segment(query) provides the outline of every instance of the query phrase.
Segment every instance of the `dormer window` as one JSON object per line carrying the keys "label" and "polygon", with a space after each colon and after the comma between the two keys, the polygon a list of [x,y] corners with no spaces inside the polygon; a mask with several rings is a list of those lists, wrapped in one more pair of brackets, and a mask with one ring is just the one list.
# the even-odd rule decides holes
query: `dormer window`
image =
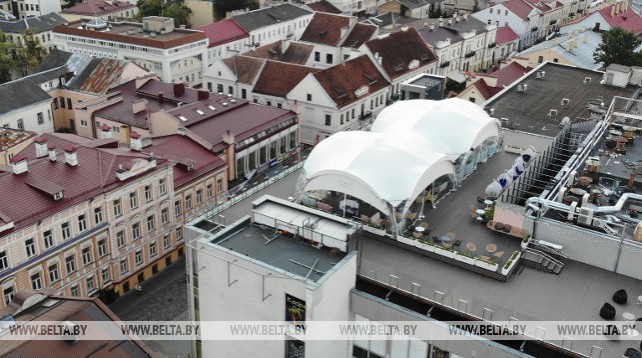
{"label": "dormer window", "polygon": [[55,200],[59,200],[63,198],[63,193],[64,192],[60,191],[53,194],[54,201]]}

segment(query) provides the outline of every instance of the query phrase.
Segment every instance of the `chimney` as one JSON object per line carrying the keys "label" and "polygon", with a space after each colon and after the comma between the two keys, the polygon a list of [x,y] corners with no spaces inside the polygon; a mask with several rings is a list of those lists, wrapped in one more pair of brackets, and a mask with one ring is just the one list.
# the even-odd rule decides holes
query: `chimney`
{"label": "chimney", "polygon": [[142,143],[142,135],[136,132],[131,132],[130,137],[130,149],[134,151],[141,151],[143,146]]}
{"label": "chimney", "polygon": [[163,104],[164,100],[164,96],[163,92],[159,92],[158,95],[158,100],[159,104]]}
{"label": "chimney", "polygon": [[41,158],[47,156],[48,152],[47,147],[47,141],[44,137],[39,137],[35,139],[34,140],[36,152],[36,158]]}
{"label": "chimney", "polygon": [[623,1],[621,7],[622,12],[626,12],[628,9],[628,1]]}
{"label": "chimney", "polygon": [[226,134],[223,135],[223,140],[226,144],[231,145],[233,145],[235,141],[235,138],[233,134],[232,135],[228,129],[226,133]]}
{"label": "chimney", "polygon": [[49,144],[48,147],[48,152],[49,160],[53,162],[57,161],[56,146],[52,144]]}
{"label": "chimney", "polygon": [[140,99],[132,103],[133,114],[134,113],[139,113],[145,110],[147,105],[147,100],[145,99]]}
{"label": "chimney", "polygon": [[77,153],[77,149],[76,147],[72,145],[68,145],[63,148],[65,153],[65,157],[66,163],[67,164],[71,166],[77,166],[78,164]]}
{"label": "chimney", "polygon": [[463,19],[463,20],[467,20],[468,16],[468,14],[466,13],[462,15]]}
{"label": "chimney", "polygon": [[443,27],[444,22],[442,18],[440,17],[438,21],[438,25],[439,27]]}
{"label": "chimney", "polygon": [[628,184],[628,188],[631,189],[635,189],[635,174],[630,174]]}
{"label": "chimney", "polygon": [[28,171],[27,157],[24,155],[20,154],[15,156],[10,160],[10,162],[12,169],[13,174],[20,174],[24,173]]}
{"label": "chimney", "polygon": [[342,27],[340,30],[340,38],[343,39],[346,35],[348,32],[349,28],[347,27]]}
{"label": "chimney", "polygon": [[434,23],[430,23],[428,27],[429,29],[429,30],[433,31],[435,28],[435,27]]}
{"label": "chimney", "polygon": [[452,25],[453,21],[453,19],[451,18],[449,19],[448,20],[448,25]]}
{"label": "chimney", "polygon": [[615,17],[616,9],[616,5],[614,5],[611,7],[611,11],[610,14],[612,18]]}
{"label": "chimney", "polygon": [[197,97],[199,101],[209,99],[209,92],[204,90],[199,90],[198,93],[198,97]]}
{"label": "chimney", "polygon": [[292,37],[288,37],[282,40],[281,41],[281,52],[284,53],[286,52],[290,45],[292,41]]}
{"label": "chimney", "polygon": [[174,83],[173,89],[175,98],[176,97],[179,97],[183,95],[185,92],[185,87],[184,83]]}
{"label": "chimney", "polygon": [[100,126],[100,139],[112,138],[112,127],[108,125],[104,124]]}

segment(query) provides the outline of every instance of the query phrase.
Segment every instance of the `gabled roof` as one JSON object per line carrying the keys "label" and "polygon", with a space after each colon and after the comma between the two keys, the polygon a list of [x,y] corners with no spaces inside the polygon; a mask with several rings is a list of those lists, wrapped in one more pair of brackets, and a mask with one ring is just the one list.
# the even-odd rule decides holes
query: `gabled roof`
{"label": "gabled roof", "polygon": [[313,75],[329,96],[336,103],[338,108],[343,107],[352,103],[358,99],[358,96],[354,93],[361,88],[367,88],[369,93],[373,93],[389,86],[389,82],[382,75],[372,62],[368,56],[363,55],[315,73]]}
{"label": "gabled roof", "polygon": [[358,48],[365,42],[371,39],[378,29],[376,26],[368,24],[361,23],[357,23],[352,29],[341,45],[343,47]]}
{"label": "gabled roof", "polygon": [[204,32],[209,39],[209,47],[213,47],[248,37],[248,33],[239,25],[230,19],[224,19],[214,23],[199,27],[193,29]]}
{"label": "gabled roof", "polygon": [[47,92],[40,87],[40,84],[46,82],[67,72],[66,68],[63,66],[12,81],[0,85],[0,114],[2,114],[44,101],[51,101],[52,99]]}
{"label": "gabled roof", "polygon": [[526,49],[517,55],[523,55],[532,54],[545,51],[550,51],[556,54],[562,63],[568,63],[583,68],[594,70],[598,70],[602,67],[602,63],[595,63],[593,56],[594,51],[602,41],[602,37],[601,33],[588,30],[584,30],[575,36],[571,33],[564,34],[560,36],[557,36]]}
{"label": "gabled roof", "polygon": [[237,55],[224,59],[223,61],[228,68],[237,76],[238,83],[252,84],[259,73],[265,62],[265,59],[250,57],[242,55]]}
{"label": "gabled roof", "polygon": [[267,26],[287,21],[293,20],[302,16],[312,14],[312,12],[292,4],[288,3],[276,6],[254,10],[246,13],[233,16],[232,19],[235,22],[248,32]]}
{"label": "gabled roof", "polygon": [[404,75],[414,70],[418,67],[422,67],[436,60],[436,58],[430,50],[415,28],[410,28],[404,31],[400,31],[383,36],[379,38],[368,41],[366,45],[373,54],[381,56],[381,64],[385,72],[392,78],[396,78]]}
{"label": "gabled roof", "polygon": [[[14,221],[17,229],[24,227],[64,209],[121,186],[123,182],[115,176],[119,165],[138,159],[148,160],[149,156],[139,153],[117,149],[118,143],[115,138],[112,145],[98,148],[85,145],[90,139],[69,134],[47,133],[42,135],[49,145],[54,144],[58,149],[71,145],[77,148],[78,165],[73,167],[66,164],[63,150],[57,150],[57,161],[51,162],[48,157],[36,158],[34,145],[29,146],[20,153],[28,157],[28,172],[17,175],[10,172],[0,172],[0,204],[0,211]],[[41,190],[33,187],[32,184],[45,183],[50,188],[63,188],[63,199],[55,200]],[[162,159],[157,159],[157,168],[166,162]]]}
{"label": "gabled roof", "polygon": [[371,24],[380,28],[383,28],[394,25],[402,25],[410,23],[417,21],[417,19],[412,18],[408,17],[404,17],[398,14],[392,12],[388,12],[377,16],[366,19],[361,21],[363,23]]}
{"label": "gabled roof", "polygon": [[315,13],[311,21],[310,21],[300,39],[302,41],[327,45],[332,46],[338,46],[342,40],[344,35],[344,31],[350,27],[351,17],[342,15],[338,15],[326,13]]}
{"label": "gabled roof", "polygon": [[9,13],[5,11],[0,9],[0,21],[12,21],[16,20],[16,17]]}
{"label": "gabled roof", "polygon": [[497,86],[502,87],[507,86],[515,82],[516,80],[532,70],[534,67],[525,67],[515,61],[505,66],[490,74],[483,74],[484,76],[493,77],[497,78]]}
{"label": "gabled roof", "polygon": [[533,7],[529,4],[523,0],[510,0],[499,4],[501,4],[510,11],[523,20],[529,21],[529,15],[533,9]]}
{"label": "gabled roof", "polygon": [[495,41],[497,45],[501,45],[519,39],[519,35],[518,35],[508,26],[504,26],[499,28],[498,28],[496,32],[496,39]]}
{"label": "gabled roof", "polygon": [[[268,59],[295,64],[306,64],[314,48],[314,45],[312,45],[295,42],[288,40],[288,44],[284,45],[284,42],[279,41],[265,45],[243,54],[245,56]],[[283,51],[283,46],[288,46],[284,53]]]}
{"label": "gabled roof", "polygon": [[123,10],[136,8],[136,6],[126,1],[112,1],[108,2],[104,0],[85,0],[84,2],[78,3],[71,7],[62,10],[62,13],[67,14],[72,14],[94,16],[104,15]]}
{"label": "gabled roof", "polygon": [[227,165],[224,160],[214,153],[186,136],[175,134],[161,137],[154,137],[150,146],[143,148],[144,153],[152,153],[158,157],[163,158],[175,163],[193,163],[194,167],[190,170],[183,165],[178,164],[173,166],[173,173],[174,187],[178,188],[202,176],[207,173],[220,169]]}
{"label": "gabled roof", "polygon": [[431,5],[431,2],[427,0],[399,0],[399,2],[410,9],[414,9],[423,7]]}
{"label": "gabled roof", "polygon": [[426,43],[433,45],[440,41],[444,41],[449,39],[453,44],[463,40],[462,34],[474,31],[476,35],[487,32],[486,28],[487,24],[469,15],[466,19],[460,17],[458,22],[453,21],[452,24],[445,24],[442,26],[437,26],[437,19],[431,19],[435,29],[430,29],[430,27],[426,27],[426,21],[416,21],[409,25],[418,30],[421,36]]}
{"label": "gabled roof", "polygon": [[[624,11],[618,8],[622,2],[619,2],[615,4],[599,10],[600,13],[605,20],[612,28],[619,27],[627,31],[632,32],[638,35],[642,33],[642,19],[631,7],[627,7]],[[616,13],[612,18],[611,12],[614,7]]]}
{"label": "gabled roof", "polygon": [[257,80],[253,90],[254,93],[260,93],[273,96],[284,97],[304,78],[310,73],[318,72],[321,69],[268,60],[262,70]]}
{"label": "gabled roof", "polygon": [[492,87],[488,86],[484,80],[480,79],[472,84],[471,86],[475,87],[482,97],[486,100],[490,98],[494,95],[500,92],[503,89],[500,87]]}
{"label": "gabled roof", "polygon": [[47,14],[35,17],[29,17],[14,21],[0,21],[0,30],[6,34],[8,33],[15,34],[22,34],[25,30],[30,29],[36,34],[46,31],[51,31],[54,27],[67,22],[67,20],[55,13]]}
{"label": "gabled roof", "polygon": [[334,14],[341,14],[341,11],[332,4],[326,0],[323,0],[315,2],[306,4],[306,6],[316,12],[322,12]]}

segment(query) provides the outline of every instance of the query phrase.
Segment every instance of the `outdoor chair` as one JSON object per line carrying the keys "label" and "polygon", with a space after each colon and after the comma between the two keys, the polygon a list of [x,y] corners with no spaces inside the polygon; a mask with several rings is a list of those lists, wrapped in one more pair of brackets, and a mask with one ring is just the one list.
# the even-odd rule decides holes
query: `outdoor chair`
{"label": "outdoor chair", "polygon": [[623,356],[623,357],[632,358],[642,358],[642,353],[636,349],[634,348],[627,348]]}
{"label": "outdoor chair", "polygon": [[509,224],[504,224],[503,231],[503,232],[508,233],[512,230],[512,226]]}
{"label": "outdoor chair", "polygon": [[462,241],[460,240],[456,240],[454,241],[452,246],[456,248],[457,248],[461,245]]}
{"label": "outdoor chair", "polygon": [[500,222],[496,222],[495,225],[495,229],[498,231],[502,231],[504,227],[504,224]]}

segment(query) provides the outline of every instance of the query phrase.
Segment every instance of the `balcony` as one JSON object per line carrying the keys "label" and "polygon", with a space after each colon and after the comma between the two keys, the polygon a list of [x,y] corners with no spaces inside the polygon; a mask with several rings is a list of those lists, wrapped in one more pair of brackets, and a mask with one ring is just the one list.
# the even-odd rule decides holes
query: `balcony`
{"label": "balcony", "polygon": [[496,43],[490,43],[488,46],[489,49],[492,48],[496,47]]}
{"label": "balcony", "polygon": [[450,65],[450,61],[444,61],[446,62],[442,62],[440,66],[440,68],[445,68],[449,66]]}
{"label": "balcony", "polygon": [[538,31],[538,27],[536,26],[535,28],[534,26],[531,30],[531,32],[537,32]]}
{"label": "balcony", "polygon": [[477,51],[472,51],[470,52],[465,54],[464,57],[466,58],[470,58],[475,56],[476,52]]}
{"label": "balcony", "polygon": [[369,111],[364,113],[359,116],[359,120],[365,120],[371,118],[373,114],[371,111]]}
{"label": "balcony", "polygon": [[552,19],[551,21],[550,19],[549,25],[555,25],[557,23],[557,19]]}

